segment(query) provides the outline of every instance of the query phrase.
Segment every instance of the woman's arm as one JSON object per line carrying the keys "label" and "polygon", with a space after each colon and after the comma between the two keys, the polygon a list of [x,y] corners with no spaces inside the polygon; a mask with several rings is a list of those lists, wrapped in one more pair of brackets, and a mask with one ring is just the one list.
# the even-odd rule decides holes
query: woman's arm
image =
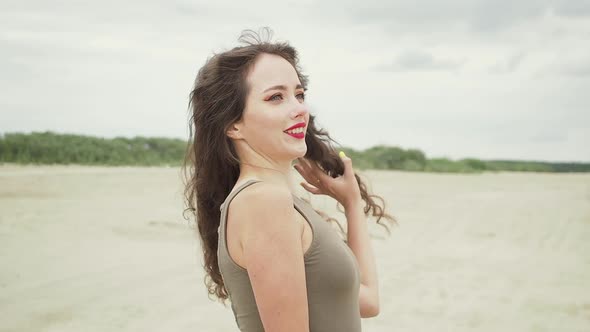
{"label": "woman's arm", "polygon": [[247,269],[255,297],[256,302],[265,331],[270,332],[288,331],[309,332],[309,319],[304,260],[302,248],[301,231],[296,221],[293,199],[290,191],[271,184],[262,183],[242,192],[236,211],[241,214],[240,223],[242,223],[241,240],[244,262]]}
{"label": "woman's arm", "polygon": [[325,194],[333,198],[344,206],[348,226],[347,238],[349,246],[356,257],[360,269],[361,281],[359,293],[359,301],[360,313],[363,318],[376,316],[379,312],[379,295],[375,260],[373,255],[363,208],[360,190],[352,166],[352,160],[341,151],[340,156],[345,167],[343,175],[334,179],[323,171],[316,162],[310,162],[303,158],[298,158],[299,164],[293,166],[307,182],[300,183],[307,191],[317,195]]}
{"label": "woman's arm", "polygon": [[356,257],[360,269],[361,281],[359,296],[359,304],[361,317],[365,318],[377,316],[379,312],[379,291],[375,260],[370,241],[366,219],[363,212],[362,199],[359,199],[344,207],[348,225],[347,234],[348,245],[351,249]]}

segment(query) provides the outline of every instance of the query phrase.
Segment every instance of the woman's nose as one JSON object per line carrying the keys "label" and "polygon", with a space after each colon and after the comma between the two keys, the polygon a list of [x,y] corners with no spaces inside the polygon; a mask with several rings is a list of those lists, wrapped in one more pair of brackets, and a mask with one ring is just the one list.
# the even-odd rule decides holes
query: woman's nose
{"label": "woman's nose", "polygon": [[294,112],[293,110],[292,114],[294,118],[301,117],[305,117],[308,112],[309,114],[309,111],[308,106],[299,102],[299,104],[294,107]]}

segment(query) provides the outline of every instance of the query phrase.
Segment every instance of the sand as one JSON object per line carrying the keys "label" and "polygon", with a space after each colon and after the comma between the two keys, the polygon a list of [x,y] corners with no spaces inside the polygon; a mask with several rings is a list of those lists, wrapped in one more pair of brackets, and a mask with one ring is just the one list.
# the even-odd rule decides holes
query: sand
{"label": "sand", "polygon": [[[375,191],[386,199],[388,208],[400,221],[390,237],[372,222],[370,226],[380,281],[381,311],[379,316],[363,320],[363,331],[590,331],[590,174],[500,173],[468,175],[375,171],[364,171],[363,175]],[[187,221],[182,218],[182,188],[178,168],[47,166],[43,167],[0,165],[0,331],[237,331],[231,309],[209,299],[204,285],[199,243]],[[313,205],[335,215],[335,202],[326,197],[312,197]]]}

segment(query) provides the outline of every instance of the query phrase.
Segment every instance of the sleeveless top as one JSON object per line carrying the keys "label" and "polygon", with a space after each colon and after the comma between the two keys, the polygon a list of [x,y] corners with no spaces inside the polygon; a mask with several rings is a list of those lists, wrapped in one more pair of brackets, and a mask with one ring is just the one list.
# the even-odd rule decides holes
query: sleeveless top
{"label": "sleeveless top", "polygon": [[[353,253],[346,243],[336,234],[334,229],[305,201],[293,194],[294,207],[310,225],[313,236],[310,247],[304,254],[304,259],[309,315],[309,332],[356,332],[361,331],[361,321],[359,303],[360,273],[357,261]],[[249,180],[231,192],[219,208],[221,212],[217,252],[219,268],[231,302],[231,306],[237,326],[243,332],[260,332],[264,331],[247,271],[233,260],[229,254],[226,239],[227,208],[235,196],[246,187],[261,180]]]}

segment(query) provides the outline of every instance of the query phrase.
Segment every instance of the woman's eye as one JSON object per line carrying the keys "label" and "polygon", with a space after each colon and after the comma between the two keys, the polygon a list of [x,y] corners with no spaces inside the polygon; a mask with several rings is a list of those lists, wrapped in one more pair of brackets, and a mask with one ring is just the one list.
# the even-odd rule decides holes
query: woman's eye
{"label": "woman's eye", "polygon": [[282,99],[282,95],[281,94],[277,94],[272,96],[268,99],[271,100],[279,100],[274,98],[276,97],[281,97]]}
{"label": "woman's eye", "polygon": [[[268,99],[269,101],[273,101],[282,99],[282,94],[275,94]],[[301,93],[296,96],[296,97],[302,100],[305,100],[305,93]],[[280,98],[280,99],[277,98],[281,97]]]}

